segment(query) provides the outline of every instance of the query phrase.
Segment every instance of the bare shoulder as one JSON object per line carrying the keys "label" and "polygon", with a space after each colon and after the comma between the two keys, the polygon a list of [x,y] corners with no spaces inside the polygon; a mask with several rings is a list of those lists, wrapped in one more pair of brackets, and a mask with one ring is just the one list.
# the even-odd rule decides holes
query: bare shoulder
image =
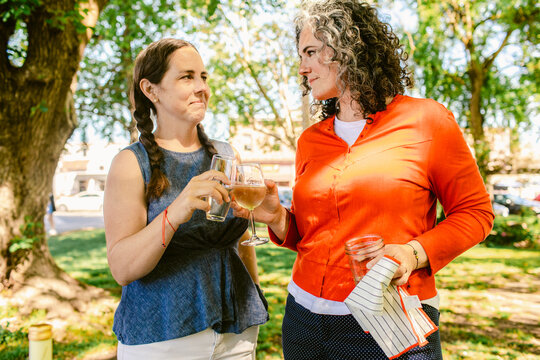
{"label": "bare shoulder", "polygon": [[104,211],[105,215],[109,209],[119,210],[118,207],[127,207],[136,204],[144,204],[144,180],[135,154],[129,150],[123,150],[116,155],[112,162],[107,178],[105,189],[105,202]]}
{"label": "bare shoulder", "polygon": [[104,205],[103,209],[106,237],[108,245],[125,237],[136,233],[146,225],[146,214],[145,187],[143,177],[135,154],[129,150],[122,150],[113,160],[107,178],[105,189]]}
{"label": "bare shoulder", "polygon": [[141,174],[137,159],[134,153],[130,150],[124,149],[117,154],[114,158],[111,164],[109,175],[124,177],[125,176],[133,176],[137,174],[141,175]]}

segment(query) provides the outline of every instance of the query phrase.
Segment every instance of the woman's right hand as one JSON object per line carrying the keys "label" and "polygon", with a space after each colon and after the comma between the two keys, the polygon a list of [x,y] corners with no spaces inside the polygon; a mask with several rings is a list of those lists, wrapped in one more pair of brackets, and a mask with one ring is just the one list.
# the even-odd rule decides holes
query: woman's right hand
{"label": "woman's right hand", "polygon": [[190,220],[195,210],[199,210],[206,211],[210,210],[210,203],[206,200],[209,196],[213,198],[219,203],[231,201],[227,190],[219,181],[230,185],[230,181],[224,173],[214,170],[209,170],[197,176],[193,177],[182,191],[169,207],[167,218],[175,225],[175,227]]}
{"label": "woman's right hand", "polygon": [[[254,209],[253,213],[255,221],[269,225],[280,222],[279,221],[284,212],[284,207],[280,204],[277,186],[272,180],[265,180],[265,184],[267,188],[266,196],[260,206]],[[249,218],[249,211],[232,200],[231,205],[234,211],[234,215],[238,217]]]}

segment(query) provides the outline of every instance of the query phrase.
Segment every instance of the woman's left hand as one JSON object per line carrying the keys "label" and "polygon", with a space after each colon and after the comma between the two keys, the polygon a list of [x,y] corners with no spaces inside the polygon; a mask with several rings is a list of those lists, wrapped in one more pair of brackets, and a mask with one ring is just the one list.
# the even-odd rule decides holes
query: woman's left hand
{"label": "woman's left hand", "polygon": [[414,253],[414,249],[410,245],[404,244],[387,244],[383,253],[373,260],[369,261],[367,265],[368,269],[375,265],[382,256],[387,255],[392,257],[400,262],[400,264],[394,275],[392,282],[396,285],[402,285],[406,284],[411,273],[415,270],[418,263]]}
{"label": "woman's left hand", "polygon": [[391,256],[397,260],[401,263],[395,273],[392,282],[396,285],[404,285],[408,280],[410,275],[416,268],[417,264],[417,260],[414,254],[414,249],[410,245],[404,244],[389,244],[385,246],[385,255]]}

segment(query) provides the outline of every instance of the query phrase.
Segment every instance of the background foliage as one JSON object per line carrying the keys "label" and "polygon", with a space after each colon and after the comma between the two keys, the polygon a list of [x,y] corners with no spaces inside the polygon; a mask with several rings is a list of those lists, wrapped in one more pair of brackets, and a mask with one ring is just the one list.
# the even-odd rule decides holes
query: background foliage
{"label": "background foliage", "polygon": [[417,22],[401,16],[401,29],[405,34],[403,39],[408,48],[415,71],[418,89],[421,95],[439,101],[451,109],[459,122],[473,137],[477,162],[483,176],[502,170],[505,164],[490,162],[490,144],[486,142],[485,127],[502,127],[512,129],[511,134],[515,143],[520,132],[530,130],[539,114],[540,95],[538,91],[540,81],[539,42],[538,19],[540,15],[540,9],[535,0],[494,0],[444,0],[398,1],[406,15],[412,15]]}

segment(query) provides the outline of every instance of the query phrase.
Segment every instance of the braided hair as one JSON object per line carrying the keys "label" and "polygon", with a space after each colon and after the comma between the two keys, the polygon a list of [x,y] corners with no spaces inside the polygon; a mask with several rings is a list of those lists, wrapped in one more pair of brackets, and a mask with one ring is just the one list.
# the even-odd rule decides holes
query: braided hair
{"label": "braided hair", "polygon": [[[184,47],[189,46],[196,50],[193,44],[183,40],[168,38],[151,43],[147,48],[140,52],[135,61],[132,86],[130,90],[130,100],[133,110],[133,117],[135,118],[140,135],[139,140],[145,148],[149,156],[151,171],[151,176],[146,190],[145,196],[147,204],[152,198],[159,198],[169,186],[169,182],[165,174],[161,168],[163,162],[164,156],[155,139],[153,132],[154,128],[154,124],[151,117],[151,113],[156,113],[156,109],[153,103],[143,92],[140,87],[140,80],[145,79],[154,84],[159,84],[164,76],[169,67],[170,57],[174,51]],[[217,152],[211,141],[205,133],[202,124],[197,124],[197,135],[207,154],[211,156]]]}

